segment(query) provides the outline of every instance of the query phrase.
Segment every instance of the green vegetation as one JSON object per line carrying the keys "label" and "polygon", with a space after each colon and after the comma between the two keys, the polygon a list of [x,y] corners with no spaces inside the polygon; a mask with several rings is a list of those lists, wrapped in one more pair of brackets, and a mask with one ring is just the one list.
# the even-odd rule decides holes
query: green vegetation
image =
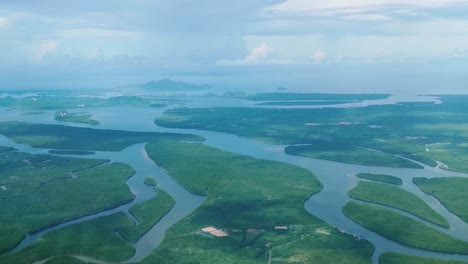
{"label": "green vegetation", "polygon": [[353,202],[349,202],[343,209],[343,213],[354,221],[368,229],[397,242],[412,247],[441,252],[461,254],[468,254],[468,243],[452,237],[433,228],[409,217],[405,216],[393,211],[378,206]]}
{"label": "green vegetation", "polygon": [[403,210],[435,224],[448,228],[449,226],[448,222],[421,199],[415,195],[398,187],[380,183],[362,181],[347,194],[352,198],[369,202],[385,205]]}
{"label": "green vegetation", "polygon": [[55,120],[63,122],[82,123],[82,124],[95,125],[99,125],[100,123],[99,121],[92,119],[93,115],[88,113],[70,113],[66,111],[59,111],[55,113]]}
{"label": "green vegetation", "polygon": [[329,100],[338,101],[343,100],[348,101],[352,100],[353,101],[386,99],[391,95],[387,94],[337,94],[315,93],[278,93],[260,93],[248,95],[245,99],[256,101],[276,101],[299,100]]}
{"label": "green vegetation", "polygon": [[167,214],[174,204],[174,199],[166,192],[160,189],[157,189],[157,196],[149,200],[135,205],[130,208],[130,213],[135,216],[139,220],[139,224],[135,226],[125,228],[120,230],[119,234],[127,240],[133,242],[137,242],[140,237],[146,233],[166,214]]}
{"label": "green vegetation", "polygon": [[52,154],[56,154],[73,155],[91,155],[96,153],[92,151],[78,150],[49,150],[48,153]]}
{"label": "green vegetation", "polygon": [[151,186],[156,186],[157,184],[157,182],[152,178],[148,177],[144,179],[144,184]]}
{"label": "green vegetation", "polygon": [[402,183],[403,183],[401,179],[397,177],[389,175],[378,174],[362,173],[355,175],[360,178],[369,180],[382,182],[390,184],[398,185],[402,185]]}
{"label": "green vegetation", "polygon": [[138,88],[151,91],[173,91],[171,92],[180,91],[203,90],[204,90],[212,88],[208,85],[198,85],[185,82],[181,81],[175,81],[168,79],[161,79],[163,80],[155,81],[151,81],[146,83],[130,86],[127,88]]}
{"label": "green vegetation", "polygon": [[292,155],[296,155],[339,162],[364,165],[373,166],[380,166],[404,168],[424,168],[418,164],[412,162],[405,159],[400,158],[393,155],[367,149],[355,147],[350,145],[337,144],[325,142],[318,142],[312,145],[289,146],[285,148],[285,153]]}
{"label": "green vegetation", "polygon": [[191,135],[163,133],[143,132],[137,132],[114,130],[95,129],[43,124],[34,124],[19,122],[0,122],[0,133],[19,143],[28,144],[34,147],[43,148],[85,150],[120,151],[128,146],[138,143],[142,143],[161,138],[171,138],[183,140],[199,141],[203,138]]}
{"label": "green vegetation", "polygon": [[119,213],[68,226],[58,230],[52,231],[46,234],[38,241],[34,244],[14,254],[0,256],[0,262],[6,264],[29,263],[49,257],[60,255],[70,255],[77,254],[100,259],[107,261],[122,261],[128,259],[135,253],[135,249],[127,242],[118,236],[117,232],[121,229],[131,226],[133,223],[129,217],[120,211]]}
{"label": "green vegetation", "polygon": [[0,148],[0,185],[4,187],[0,192],[0,253],[6,252],[14,247],[25,235],[62,222],[108,209],[128,202],[134,198],[124,181],[135,172],[127,165],[119,163],[108,164],[97,167],[94,166],[108,162],[104,160],[97,160],[66,158],[61,158],[48,155],[33,155],[19,152],[9,148]]}
{"label": "green vegetation", "polygon": [[[347,108],[289,109],[254,108],[229,108],[225,107],[211,108],[180,108],[167,111],[163,117],[155,121],[160,126],[183,128],[191,128],[223,132],[274,143],[285,145],[297,145],[301,144],[312,145],[318,142],[347,146],[347,151],[354,150],[350,147],[360,147],[377,150],[391,154],[395,154],[415,160],[431,166],[436,166],[435,160],[445,163],[450,170],[468,172],[468,148],[466,143],[468,139],[467,127],[468,121],[468,114],[466,110],[467,96],[442,96],[443,104],[413,103]],[[261,100],[284,100],[285,95],[280,93],[277,97],[260,97]]]}
{"label": "green vegetation", "polygon": [[332,105],[343,104],[352,103],[363,102],[359,100],[336,100],[334,101],[279,101],[265,102],[256,104],[256,105],[260,105],[281,106],[295,106],[295,105],[299,106],[304,105]]}
{"label": "green vegetation", "polygon": [[382,254],[379,258],[379,264],[466,264],[467,262],[456,261],[444,260],[425,258],[418,257],[401,254],[392,252]]}
{"label": "green vegetation", "polygon": [[413,181],[421,190],[427,194],[432,195],[438,199],[446,208],[455,214],[463,220],[463,221],[468,222],[468,207],[466,203],[468,200],[468,178],[450,177],[448,178],[434,178],[430,179],[424,178],[414,178]]}
{"label": "green vegetation", "polygon": [[[248,157],[226,152],[196,143],[189,143],[164,140],[150,142],[146,147],[149,154],[187,189],[197,193],[205,193],[208,197],[198,209],[169,229],[162,244],[155,250],[155,254],[149,256],[141,263],[250,263],[267,262],[270,251],[275,263],[283,263],[296,259],[303,263],[369,263],[374,248],[369,242],[356,240],[352,237],[341,233],[310,214],[304,208],[303,203],[311,195],[321,190],[321,183],[307,170],[287,164]],[[199,229],[210,226],[225,230],[230,236],[221,238],[205,234]],[[277,231],[273,227],[284,224],[290,229]]]}
{"label": "green vegetation", "polygon": [[51,259],[43,263],[46,264],[86,264],[86,263],[80,260],[70,256],[60,256]]}
{"label": "green vegetation", "polygon": [[0,106],[8,107],[16,109],[29,110],[53,110],[76,109],[90,108],[103,107],[124,106],[149,107],[154,107],[165,106],[171,104],[179,104],[184,103],[184,101],[167,98],[149,99],[136,96],[122,96],[106,98],[106,99],[91,97],[79,97],[57,96],[47,96],[43,95],[41,96],[32,96],[20,98],[6,97],[0,99]]}

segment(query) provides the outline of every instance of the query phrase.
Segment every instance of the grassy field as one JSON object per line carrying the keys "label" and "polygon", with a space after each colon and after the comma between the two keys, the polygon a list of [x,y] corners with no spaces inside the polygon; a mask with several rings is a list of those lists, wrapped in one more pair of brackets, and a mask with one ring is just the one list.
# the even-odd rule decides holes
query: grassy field
{"label": "grassy field", "polygon": [[296,155],[314,158],[361,165],[406,168],[423,168],[422,166],[407,160],[388,154],[384,153],[342,144],[324,143],[320,142],[312,145],[289,146],[285,148],[285,153],[292,155]]}
{"label": "grassy field", "polygon": [[[60,158],[48,155],[32,155],[5,148],[0,148],[0,183],[5,189],[0,191],[0,253],[7,251],[12,248],[28,233],[68,220],[94,213],[126,203],[135,198],[124,181],[135,172],[127,165],[119,163],[108,164],[96,167],[96,165],[103,164],[106,160],[97,160],[66,158]],[[71,173],[75,171],[76,179]]]}
{"label": "grassy field", "polygon": [[448,228],[449,226],[448,222],[421,199],[413,194],[398,187],[380,183],[368,182],[362,181],[347,194],[352,198],[384,205],[400,209],[440,226]]}
{"label": "grassy field", "polygon": [[63,122],[68,122],[85,124],[92,125],[99,125],[100,123],[99,121],[92,119],[93,115],[85,112],[74,113],[70,113],[66,111],[59,111],[55,113],[55,120]]}
{"label": "grassy field", "polygon": [[[216,149],[197,143],[190,143],[161,140],[146,145],[149,155],[187,189],[197,193],[205,193],[208,197],[197,210],[170,228],[162,244],[143,263],[257,263],[266,262],[272,249],[273,263],[282,263],[298,258],[304,263],[371,263],[370,258],[374,247],[367,241],[359,241],[349,235],[342,234],[325,223],[306,212],[304,202],[308,197],[321,190],[321,185],[312,173],[304,169],[290,165],[233,154]],[[199,229],[210,226],[225,230],[230,236],[221,238],[205,234]],[[275,230],[275,226],[288,226],[288,230]]]}
{"label": "grassy field", "polygon": [[119,151],[128,146],[138,143],[142,143],[161,138],[170,138],[183,140],[198,141],[203,140],[200,137],[191,135],[166,133],[136,132],[85,128],[56,125],[36,124],[17,122],[0,122],[0,133],[19,143],[27,144],[36,147],[43,148],[85,150]]}
{"label": "grassy field", "polygon": [[130,227],[125,228],[120,230],[119,234],[127,240],[131,242],[137,242],[140,237],[146,233],[171,209],[174,204],[174,199],[166,192],[160,189],[157,189],[157,195],[153,198],[149,200],[135,205],[130,208],[130,212],[140,222],[137,225]]}
{"label": "grassy field", "polygon": [[401,179],[397,177],[389,175],[378,174],[362,173],[355,175],[360,178],[369,180],[381,182],[396,185],[402,185],[402,183],[403,183]]}
{"label": "grassy field", "polygon": [[379,264],[466,264],[467,262],[456,261],[442,260],[436,259],[424,258],[396,253],[390,252],[382,254],[379,258]]}
{"label": "grassy field", "polygon": [[349,202],[343,209],[343,213],[351,219],[364,227],[390,239],[407,246],[433,251],[461,254],[468,254],[468,243],[452,237],[433,228],[409,217],[405,216],[393,211],[374,205],[365,204],[354,202]]}
{"label": "grassy field", "polygon": [[450,178],[434,178],[430,179],[424,178],[414,178],[413,182],[424,192],[435,197],[449,210],[461,218],[463,221],[468,222],[468,207],[466,202],[468,201],[468,178],[448,177]]}
{"label": "grassy field", "polygon": [[68,226],[58,230],[52,231],[43,236],[38,242],[14,254],[4,255],[0,256],[0,262],[7,264],[32,263],[38,260],[53,256],[66,255],[82,255],[108,261],[122,261],[129,258],[135,253],[135,249],[126,241],[119,237],[117,233],[120,229],[128,227],[134,224],[128,216],[121,212],[115,214]]}

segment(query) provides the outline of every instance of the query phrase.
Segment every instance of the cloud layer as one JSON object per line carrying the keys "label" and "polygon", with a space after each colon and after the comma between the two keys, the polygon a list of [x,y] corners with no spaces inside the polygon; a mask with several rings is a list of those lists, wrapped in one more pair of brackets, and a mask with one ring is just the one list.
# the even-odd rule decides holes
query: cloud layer
{"label": "cloud layer", "polygon": [[421,63],[428,67],[435,61],[456,61],[466,58],[468,53],[468,0],[341,0],[318,1],[306,0],[255,0],[231,2],[208,0],[197,1],[181,0],[168,1],[158,0],[72,1],[44,0],[39,4],[33,4],[29,1],[0,1],[0,86],[26,86],[36,83],[57,87],[70,86],[83,76],[93,76],[88,80],[101,78],[100,83],[107,83],[111,86],[121,82],[141,81],[159,76],[246,75],[251,75],[275,68],[280,72],[290,73],[292,68],[302,72],[308,71],[309,67],[323,67],[327,65],[337,68],[348,65],[354,65],[358,68],[368,64],[374,64],[378,67],[389,67],[397,63],[404,64]]}

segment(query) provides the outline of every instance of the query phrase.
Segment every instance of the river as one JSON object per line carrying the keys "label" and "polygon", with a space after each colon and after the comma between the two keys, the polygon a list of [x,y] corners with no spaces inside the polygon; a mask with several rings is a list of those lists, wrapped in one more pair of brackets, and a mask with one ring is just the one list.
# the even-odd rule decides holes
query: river
{"label": "river", "polygon": [[[323,184],[323,190],[306,201],[304,206],[307,211],[339,229],[345,232],[370,241],[376,248],[373,257],[373,263],[376,264],[380,254],[387,251],[398,252],[411,255],[443,259],[468,261],[468,256],[440,253],[411,248],[392,241],[362,227],[344,216],[340,209],[351,200],[346,193],[357,184],[358,180],[355,174],[363,172],[381,174],[390,174],[402,178],[403,182],[402,188],[420,197],[436,211],[446,218],[450,225],[450,229],[445,229],[432,224],[425,222],[441,231],[468,242],[468,224],[450,212],[433,197],[423,193],[412,182],[413,177],[440,177],[455,176],[468,177],[464,174],[450,172],[426,166],[422,169],[410,169],[362,166],[288,155],[284,153],[284,146],[269,144],[224,133],[187,129],[171,129],[156,126],[153,121],[167,110],[175,106],[160,108],[116,107],[86,109],[102,124],[94,128],[103,129],[111,129],[183,133],[199,135],[206,139],[204,144],[231,152],[258,158],[284,162],[305,168],[313,172]],[[167,229],[194,210],[203,202],[204,198],[190,193],[179,185],[161,168],[148,157],[143,144],[137,144],[117,152],[99,152],[84,157],[102,158],[126,163],[134,167],[137,173],[126,182],[137,198],[130,203],[107,211],[73,220],[29,236],[14,250],[16,251],[32,243],[46,233],[62,227],[119,211],[127,213],[130,206],[153,197],[155,193],[150,187],[143,184],[143,178],[152,177],[158,182],[158,187],[168,192],[176,200],[175,205],[167,215],[135,244],[136,254],[127,262],[137,262],[150,254],[161,242]],[[46,111],[38,115],[22,115],[25,111],[10,111],[6,109],[0,109],[1,121],[13,120],[18,121],[88,127],[90,126],[71,123],[58,123],[53,118],[55,111]],[[253,106],[252,102],[236,104],[240,100],[226,99],[210,100],[199,98],[186,106],[190,107],[227,106]],[[12,142],[4,137],[0,137],[0,145],[11,146],[25,152],[36,154],[47,153],[46,149],[38,149]],[[399,100],[393,99],[370,101],[366,104],[354,105],[340,105],[337,107],[364,106],[371,104],[394,103]],[[76,256],[82,259],[90,260],[85,256]],[[73,155],[56,155],[61,156],[78,157]]]}

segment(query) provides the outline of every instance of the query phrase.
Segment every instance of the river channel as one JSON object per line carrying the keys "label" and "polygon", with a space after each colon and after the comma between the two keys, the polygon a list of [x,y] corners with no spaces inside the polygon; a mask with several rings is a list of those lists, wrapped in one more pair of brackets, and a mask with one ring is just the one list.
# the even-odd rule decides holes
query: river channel
{"label": "river channel", "polygon": [[[323,190],[306,201],[304,206],[307,211],[342,231],[370,241],[376,248],[373,257],[373,263],[377,264],[379,255],[384,252],[399,252],[404,254],[442,259],[468,261],[468,256],[433,252],[408,247],[390,240],[362,227],[343,215],[341,208],[351,200],[347,194],[359,181],[355,174],[362,173],[390,174],[399,177],[403,180],[402,188],[418,196],[436,211],[446,218],[450,225],[450,230],[425,222],[438,230],[468,242],[468,224],[450,212],[433,197],[425,194],[412,183],[413,177],[446,177],[451,176],[468,177],[468,175],[451,172],[427,166],[422,169],[411,169],[363,166],[289,155],[284,153],[284,146],[269,144],[224,133],[187,129],[174,129],[159,127],[154,124],[154,119],[162,115],[164,111],[174,106],[159,108],[115,107],[86,109],[102,124],[92,128],[181,133],[198,135],[205,138],[204,144],[227,151],[257,158],[284,162],[305,168],[313,172],[323,184]],[[136,144],[121,151],[113,152],[97,151],[95,154],[80,157],[108,159],[112,162],[123,162],[132,166],[137,172],[126,182],[137,198],[129,203],[116,208],[63,223],[28,236],[13,251],[17,251],[33,243],[44,234],[71,224],[77,223],[121,211],[128,214],[128,209],[133,205],[149,199],[156,195],[152,188],[143,184],[143,178],[152,177],[157,181],[158,187],[168,192],[177,201],[169,213],[135,244],[136,254],[126,262],[136,262],[148,256],[161,242],[167,229],[194,210],[203,202],[204,198],[190,193],[178,184],[161,168],[148,157],[143,144]],[[0,108],[1,121],[19,121],[89,127],[91,126],[57,122],[53,118],[54,111],[46,111],[38,115],[22,115],[22,111],[12,111]],[[35,154],[46,154],[48,149],[39,149],[16,143],[0,135],[0,145],[10,146],[25,152]],[[220,106],[219,100],[206,101],[201,99],[187,106],[192,107]],[[58,155],[56,156],[79,157],[72,155]],[[227,105],[234,104],[231,99]],[[77,257],[90,260],[84,256]]]}

